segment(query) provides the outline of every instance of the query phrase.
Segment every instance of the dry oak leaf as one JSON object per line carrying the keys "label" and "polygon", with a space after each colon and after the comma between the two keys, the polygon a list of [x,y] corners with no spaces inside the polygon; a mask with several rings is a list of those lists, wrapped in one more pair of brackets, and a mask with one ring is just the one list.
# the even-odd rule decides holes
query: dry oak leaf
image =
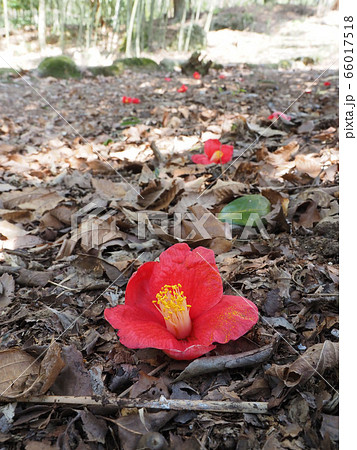
{"label": "dry oak leaf", "polygon": [[338,366],[338,360],[339,344],[328,340],[323,343],[316,344],[309,348],[304,354],[299,356],[292,364],[280,365],[273,364],[266,372],[266,374],[276,377],[283,381],[287,387],[294,387],[306,383],[313,375],[317,374],[322,375],[328,369],[334,368]]}

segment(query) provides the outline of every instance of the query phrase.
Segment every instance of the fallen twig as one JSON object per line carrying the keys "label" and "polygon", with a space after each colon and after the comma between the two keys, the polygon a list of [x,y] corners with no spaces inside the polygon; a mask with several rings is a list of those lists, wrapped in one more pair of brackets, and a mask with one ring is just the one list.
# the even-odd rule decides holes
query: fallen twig
{"label": "fallen twig", "polygon": [[187,366],[175,380],[175,382],[203,374],[229,369],[253,366],[254,365],[259,364],[269,359],[273,352],[276,339],[274,339],[273,343],[255,350],[241,353],[234,355],[215,356],[196,359]]}
{"label": "fallen twig", "polygon": [[[108,398],[105,397],[99,400],[89,396],[81,396],[77,397],[69,396],[50,396],[42,396],[16,399],[19,402],[29,403],[52,404],[79,405],[88,406],[94,406],[113,405],[119,408],[146,408],[162,410],[193,411],[227,412],[234,413],[252,413],[261,414],[268,413],[268,402],[243,402],[221,401],[187,400],[167,399],[162,397],[158,400],[122,399],[118,399],[114,397]],[[8,401],[3,399],[2,402]]]}

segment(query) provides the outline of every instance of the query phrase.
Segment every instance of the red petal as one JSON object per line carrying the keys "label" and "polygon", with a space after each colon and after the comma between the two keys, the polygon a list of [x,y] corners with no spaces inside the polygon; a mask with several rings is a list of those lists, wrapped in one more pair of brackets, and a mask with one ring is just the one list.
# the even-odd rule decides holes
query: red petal
{"label": "red petal", "polygon": [[207,346],[197,345],[192,345],[182,351],[178,350],[163,350],[167,355],[174,359],[179,360],[189,360],[197,358],[207,353],[217,347],[214,345]]}
{"label": "red petal", "polygon": [[180,283],[185,296],[187,297],[187,304],[191,305],[190,312],[191,319],[193,319],[211,308],[219,302],[223,294],[222,282],[214,258],[214,252],[203,247],[199,247],[192,251],[187,244],[175,244],[160,255],[160,263],[155,266],[152,273],[150,281],[150,287],[152,298],[149,300],[154,300],[157,294],[165,284],[170,285],[176,285]]}
{"label": "red petal", "polygon": [[224,295],[222,299],[218,304],[208,311],[201,314],[193,323],[193,328],[191,334],[203,345],[208,345],[214,342],[222,343],[226,343],[230,340],[235,340],[245,334],[249,329],[253,327],[258,320],[259,316],[258,310],[254,303],[243,297],[235,296],[230,296]]}
{"label": "red petal", "polygon": [[221,148],[222,153],[223,151],[223,155],[221,158],[221,163],[224,164],[228,162],[232,159],[234,146],[228,145],[222,145]]}
{"label": "red petal", "polygon": [[204,151],[208,158],[211,158],[214,153],[219,150],[221,150],[221,144],[219,140],[217,139],[208,139],[204,144]]}
{"label": "red petal", "polygon": [[148,314],[153,316],[160,323],[164,324],[164,320],[161,314],[155,307],[152,302],[156,297],[157,292],[153,292],[150,283],[155,266],[159,266],[159,262],[146,262],[132,276],[128,282],[125,294],[125,305],[129,306],[133,308],[137,308],[141,310],[141,314],[147,315]]}
{"label": "red petal", "polygon": [[206,353],[216,347],[213,345],[201,345],[196,338],[190,338],[183,340],[178,340],[168,331],[164,325],[143,316],[142,311],[136,308],[127,307],[126,305],[120,305],[113,308],[109,308],[104,311],[104,315],[106,319],[114,328],[118,329],[118,335],[122,344],[129,348],[155,348],[163,350],[171,357],[175,359],[193,359]]}
{"label": "red petal", "polygon": [[193,319],[219,302],[223,293],[222,282],[214,258],[214,251],[199,247],[192,251],[187,244],[175,244],[160,255],[160,262],[149,262],[142,265],[130,279],[127,286],[125,297],[125,305],[141,309],[144,314],[150,313],[159,322],[164,324],[164,319],[152,302],[165,284],[172,285],[181,284],[184,294],[187,298],[187,303],[191,305],[189,316]]}
{"label": "red petal", "polygon": [[192,161],[197,164],[203,164],[205,165],[212,164],[212,163],[208,158],[206,155],[200,154],[196,154],[191,156]]}

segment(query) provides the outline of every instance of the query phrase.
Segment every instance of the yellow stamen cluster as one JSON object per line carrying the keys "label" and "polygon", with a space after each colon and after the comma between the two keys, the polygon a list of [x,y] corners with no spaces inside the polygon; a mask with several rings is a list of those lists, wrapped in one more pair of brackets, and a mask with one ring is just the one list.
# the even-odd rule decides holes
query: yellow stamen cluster
{"label": "yellow stamen cluster", "polygon": [[217,163],[220,162],[223,155],[223,152],[219,150],[215,152],[214,152],[211,158],[210,157],[210,161]]}
{"label": "yellow stamen cluster", "polygon": [[182,287],[180,283],[176,285],[164,285],[156,296],[156,300],[152,301],[157,310],[161,313],[164,318],[167,329],[179,339],[184,339],[190,334],[192,326],[189,311],[190,305],[187,304],[185,295],[181,289]]}

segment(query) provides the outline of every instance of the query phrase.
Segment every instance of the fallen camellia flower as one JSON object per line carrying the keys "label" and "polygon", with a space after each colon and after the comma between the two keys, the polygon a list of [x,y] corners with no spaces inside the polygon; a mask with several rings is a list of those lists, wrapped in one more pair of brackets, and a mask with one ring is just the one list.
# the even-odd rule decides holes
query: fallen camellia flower
{"label": "fallen camellia flower", "polygon": [[161,349],[172,358],[180,360],[188,360],[196,358],[214,349],[214,343],[226,343],[230,340],[236,340],[254,326],[258,319],[258,308],[250,301],[242,297],[223,294],[222,281],[215,263],[214,252],[201,246],[191,251],[187,244],[180,243],[172,246],[161,254],[159,262],[148,262],[143,264],[129,280],[125,295],[125,304],[106,309],[104,315],[107,321],[117,330],[122,344],[130,348],[154,348]]}
{"label": "fallen camellia flower", "polygon": [[268,118],[268,120],[271,120],[276,119],[281,117],[283,119],[289,121],[291,120],[291,116],[289,116],[285,114],[282,112],[278,111],[274,111]]}
{"label": "fallen camellia flower", "polygon": [[188,87],[186,85],[182,84],[180,88],[177,89],[177,92],[183,93],[187,91]]}
{"label": "fallen camellia flower", "polygon": [[200,73],[196,71],[196,72],[193,73],[193,78],[198,79],[202,78],[201,77]]}
{"label": "fallen camellia flower", "polygon": [[220,164],[224,164],[228,162],[232,159],[233,151],[233,146],[229,145],[222,145],[218,139],[210,139],[205,142],[204,147],[204,155],[200,154],[193,155],[191,158],[194,163],[207,165],[213,163]]}
{"label": "fallen camellia flower", "polygon": [[135,98],[124,96],[122,98],[122,102],[126,104],[131,103],[137,104],[141,102],[140,101],[139,99],[134,97]]}
{"label": "fallen camellia flower", "polygon": [[325,83],[324,81],[324,86],[328,87],[329,86],[332,84],[328,81],[326,81]]}
{"label": "fallen camellia flower", "polygon": [[166,77],[163,79],[167,82],[173,81],[172,80],[172,78],[168,77]]}

